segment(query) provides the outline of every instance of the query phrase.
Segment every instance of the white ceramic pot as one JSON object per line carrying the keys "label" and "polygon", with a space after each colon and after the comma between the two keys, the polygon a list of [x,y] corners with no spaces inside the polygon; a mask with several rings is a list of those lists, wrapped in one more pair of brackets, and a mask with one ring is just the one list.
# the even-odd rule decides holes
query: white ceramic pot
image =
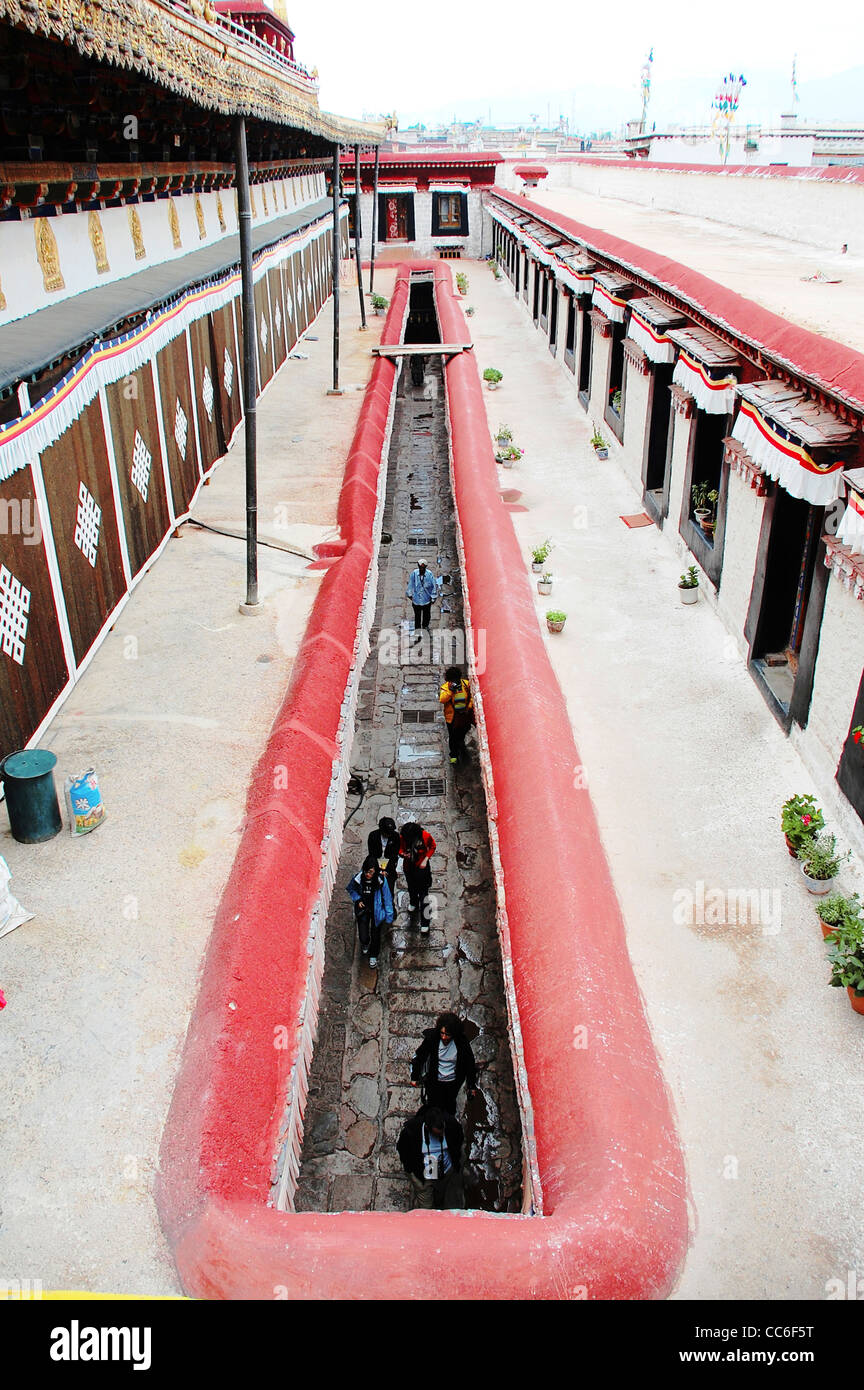
{"label": "white ceramic pot", "polygon": [[679,585],[678,590],[681,602],[685,604],[695,604],[698,600],[698,595],[699,591],[697,586],[684,587]]}
{"label": "white ceramic pot", "polygon": [[532,571],[536,573],[543,573],[543,562],[532,562]]}
{"label": "white ceramic pot", "polygon": [[799,862],[799,866],[807,888],[809,892],[815,895],[826,895],[833,891],[836,882],[836,878],[825,880],[815,879],[806,874],[803,862]]}
{"label": "white ceramic pot", "polygon": [[495,390],[499,388],[500,383],[498,382],[487,381],[486,385],[489,390]]}
{"label": "white ceramic pot", "polygon": [[547,595],[551,593],[552,587],[551,581],[544,582],[542,580],[537,583],[538,594]]}

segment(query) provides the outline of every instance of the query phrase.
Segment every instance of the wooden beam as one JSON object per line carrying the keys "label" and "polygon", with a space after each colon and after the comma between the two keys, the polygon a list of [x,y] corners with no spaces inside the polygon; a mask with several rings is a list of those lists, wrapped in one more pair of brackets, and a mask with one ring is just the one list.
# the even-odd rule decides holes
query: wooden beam
{"label": "wooden beam", "polygon": [[473,343],[445,344],[434,343],[430,344],[402,344],[390,345],[380,344],[371,349],[372,355],[390,357],[440,355],[453,355],[473,349]]}

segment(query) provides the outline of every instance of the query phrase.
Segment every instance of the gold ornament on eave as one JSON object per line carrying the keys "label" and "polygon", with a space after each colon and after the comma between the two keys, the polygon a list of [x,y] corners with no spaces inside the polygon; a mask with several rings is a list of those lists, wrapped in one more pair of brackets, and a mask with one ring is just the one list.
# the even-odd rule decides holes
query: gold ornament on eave
{"label": "gold ornament on eave", "polygon": [[60,267],[59,254],[55,234],[47,217],[34,218],[34,231],[37,256],[43,275],[43,283],[45,292],[52,292],[66,288]]}
{"label": "gold ornament on eave", "polygon": [[110,267],[102,224],[98,212],[91,210],[88,215],[88,233],[96,264],[97,274],[102,274],[110,271]]}
{"label": "gold ornament on eave", "polygon": [[195,197],[195,211],[199,233],[199,239],[206,239],[206,228],[203,208],[201,202],[200,198],[197,194]]}
{"label": "gold ornament on eave", "polygon": [[182,248],[182,242],[176,203],[173,197],[169,197],[169,207],[168,211],[169,221],[174,250]]}
{"label": "gold ornament on eave", "polygon": [[133,242],[135,259],[140,260],[146,258],[146,249],[144,243],[140,217],[136,207],[130,205],[127,210],[130,230]]}
{"label": "gold ornament on eave", "polygon": [[221,232],[226,232],[226,225],[221,197],[221,195],[217,193],[217,215]]}

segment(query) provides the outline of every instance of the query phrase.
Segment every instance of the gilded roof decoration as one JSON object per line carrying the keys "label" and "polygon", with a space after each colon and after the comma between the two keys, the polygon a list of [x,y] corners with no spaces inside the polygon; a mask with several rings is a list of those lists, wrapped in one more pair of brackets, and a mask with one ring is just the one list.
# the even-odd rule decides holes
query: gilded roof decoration
{"label": "gilded roof decoration", "polygon": [[76,49],[81,55],[135,72],[198,105],[230,115],[240,114],[298,128],[340,143],[379,143],[384,137],[380,124],[353,121],[319,110],[314,82],[234,37],[224,26],[182,12],[161,0],[0,0],[0,20],[42,35]]}

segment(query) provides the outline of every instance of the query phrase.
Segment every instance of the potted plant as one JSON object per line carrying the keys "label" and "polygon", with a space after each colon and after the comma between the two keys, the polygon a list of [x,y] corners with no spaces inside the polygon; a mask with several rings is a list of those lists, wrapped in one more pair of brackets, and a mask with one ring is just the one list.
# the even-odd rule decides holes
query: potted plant
{"label": "potted plant", "polygon": [[608,458],[608,446],[607,442],[595,424],[594,429],[590,442],[596,453],[598,458],[604,459]]}
{"label": "potted plant", "polygon": [[377,316],[383,316],[388,306],[389,301],[386,297],[373,293],[371,296],[371,300],[373,311]]}
{"label": "potted plant", "polygon": [[550,633],[559,633],[563,631],[566,620],[566,613],[560,610],[550,610],[546,612],[547,627]]}
{"label": "potted plant", "polygon": [[552,546],[551,540],[547,538],[540,546],[532,547],[532,570],[536,573],[542,573],[544,564],[551,550]]}
{"label": "potted plant", "polygon": [[512,467],[513,463],[522,457],[524,450],[512,445],[508,445],[496,452],[496,461],[503,466],[508,468]]}
{"label": "potted plant", "polygon": [[483,378],[490,390],[497,389],[499,384],[503,377],[503,373],[496,369],[490,367],[484,370],[483,374]]}
{"label": "potted plant", "polygon": [[825,938],[828,951],[828,962],[831,968],[830,985],[834,987],[846,986],[851,1006],[856,1013],[864,1014],[864,918],[847,914]]}
{"label": "potted plant", "polygon": [[691,489],[691,497],[695,518],[703,531],[708,537],[712,536],[716,525],[715,510],[718,497],[717,489],[711,489],[708,482],[703,481],[693,485]]}
{"label": "potted plant", "polygon": [[680,576],[678,586],[681,602],[687,604],[695,604],[698,600],[699,575],[696,565],[690,565],[686,571]]}
{"label": "potted plant", "polygon": [[616,389],[612,395],[611,400],[611,408],[615,414],[620,416],[622,392],[621,389]]}
{"label": "potted plant", "polygon": [[474,306],[467,306],[464,312],[466,316],[472,316],[475,314],[475,310]]}
{"label": "potted plant", "polygon": [[781,812],[781,827],[784,833],[790,856],[798,858],[801,846],[809,838],[823,829],[825,824],[823,814],[812,795],[795,794],[783,804]]}
{"label": "potted plant", "polygon": [[543,572],[540,579],[537,582],[538,593],[542,595],[547,595],[551,593],[553,578],[552,574],[548,572]]}
{"label": "potted plant", "polygon": [[502,450],[512,443],[513,436],[512,431],[508,425],[501,423],[497,428],[495,439],[499,449]]}
{"label": "potted plant", "polygon": [[825,939],[837,928],[852,920],[859,920],[862,905],[857,892],[848,897],[836,892],[823,898],[815,908]]}
{"label": "potted plant", "polygon": [[463,272],[457,272],[455,278],[458,291],[462,296],[467,295],[469,285],[467,275]]}
{"label": "potted plant", "polygon": [[849,854],[838,855],[836,851],[836,836],[832,834],[824,834],[820,836],[810,836],[802,843],[799,853],[800,867],[808,890],[812,893],[820,895],[831,893],[841,865]]}

